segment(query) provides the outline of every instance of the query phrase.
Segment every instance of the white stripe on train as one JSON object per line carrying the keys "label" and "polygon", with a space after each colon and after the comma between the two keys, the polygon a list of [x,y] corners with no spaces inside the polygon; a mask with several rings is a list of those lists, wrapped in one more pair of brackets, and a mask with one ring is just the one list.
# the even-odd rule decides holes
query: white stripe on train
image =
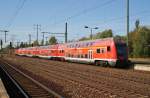
{"label": "white stripe on train", "polygon": [[[104,61],[108,61],[108,63],[113,63],[111,62],[116,63],[117,59],[106,59],[102,58],[104,59],[97,58],[93,59],[87,58],[76,58],[61,56],[46,56],[40,55],[36,55],[37,57],[49,59],[54,58],[63,58],[67,61],[79,62],[86,63],[95,63],[96,59],[97,60],[101,61],[99,60]],[[31,57],[35,56],[33,55],[27,55],[25,56]],[[26,55],[24,54],[18,54],[21,55]]]}

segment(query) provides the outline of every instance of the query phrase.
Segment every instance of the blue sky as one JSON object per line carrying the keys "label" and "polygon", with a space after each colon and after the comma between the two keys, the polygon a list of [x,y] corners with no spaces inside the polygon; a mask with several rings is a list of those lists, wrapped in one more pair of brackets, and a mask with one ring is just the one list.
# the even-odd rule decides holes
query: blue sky
{"label": "blue sky", "polygon": [[[89,29],[85,29],[84,26],[87,25],[91,27],[95,27],[96,26],[100,28],[98,30],[94,30],[93,33],[94,33],[105,30],[106,29],[112,29],[114,34],[123,35],[127,34],[126,33],[126,0],[25,0],[24,6],[19,10],[18,10],[24,0],[0,0],[0,29],[7,29],[11,32],[8,33],[8,40],[21,41],[28,41],[28,34],[32,34],[32,40],[36,40],[36,33],[33,25],[36,24],[41,24],[41,31],[58,32],[64,32],[65,30],[65,23],[67,20],[68,24],[68,36],[69,40],[75,39],[73,40],[75,40],[84,36],[88,36],[90,34],[90,30]],[[130,2],[130,30],[134,30],[134,24],[136,19],[139,19],[141,25],[150,25],[150,10],[149,3],[150,5],[150,0],[129,0]],[[4,34],[0,31],[0,39],[4,39]],[[60,41],[64,41],[64,39],[60,37],[58,37],[59,42]],[[14,15],[17,10],[19,11],[14,19]],[[42,39],[41,33],[38,39]],[[68,18],[72,16],[74,16],[72,18],[68,19]],[[110,2],[108,3],[106,5],[106,2]],[[47,35],[45,36],[49,36],[51,35]]]}

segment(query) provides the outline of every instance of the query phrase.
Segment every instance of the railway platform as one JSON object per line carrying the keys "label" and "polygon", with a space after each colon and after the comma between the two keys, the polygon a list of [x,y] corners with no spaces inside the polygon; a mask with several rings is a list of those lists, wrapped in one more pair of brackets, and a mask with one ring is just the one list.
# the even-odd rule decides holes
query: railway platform
{"label": "railway platform", "polygon": [[135,64],[134,67],[135,70],[141,70],[146,71],[150,71],[150,65],[142,64]]}
{"label": "railway platform", "polygon": [[131,58],[133,59],[130,58],[131,61],[134,65],[134,69],[137,70],[150,71],[150,59],[136,58]]}
{"label": "railway platform", "polygon": [[2,81],[0,78],[0,98],[9,98],[9,96]]}

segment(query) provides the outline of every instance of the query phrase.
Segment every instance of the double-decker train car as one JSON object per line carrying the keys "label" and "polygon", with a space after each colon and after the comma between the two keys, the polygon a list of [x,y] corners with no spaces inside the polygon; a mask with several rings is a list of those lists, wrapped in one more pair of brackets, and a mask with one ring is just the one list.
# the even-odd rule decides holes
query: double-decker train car
{"label": "double-decker train car", "polygon": [[35,56],[42,58],[46,58],[50,59],[52,57],[48,54],[50,54],[50,46],[40,46],[40,48],[39,46],[37,50],[40,52]]}
{"label": "double-decker train car", "polygon": [[16,49],[15,52],[16,56],[17,55],[23,56],[28,54],[26,53],[27,49],[25,48],[19,48],[21,49]]}
{"label": "double-decker train car", "polygon": [[93,63],[97,65],[101,65],[108,66],[106,65],[115,66],[121,64],[127,63],[128,59],[128,56],[127,47],[125,43],[126,42],[120,41],[116,41],[112,38],[104,38],[106,39],[101,39],[88,41],[84,41],[72,43],[67,44],[65,54],[65,60],[73,61],[76,62]]}
{"label": "double-decker train car", "polygon": [[105,39],[100,39],[88,41],[82,41],[70,43],[63,44],[59,44],[46,46],[35,47],[25,48],[21,48],[16,50],[16,54],[20,55],[33,56],[48,58],[58,60],[75,62],[84,63],[91,63],[96,65],[109,66],[114,66],[112,67],[126,65],[128,61],[128,52],[126,43],[121,40],[114,40],[114,38],[103,38]]}

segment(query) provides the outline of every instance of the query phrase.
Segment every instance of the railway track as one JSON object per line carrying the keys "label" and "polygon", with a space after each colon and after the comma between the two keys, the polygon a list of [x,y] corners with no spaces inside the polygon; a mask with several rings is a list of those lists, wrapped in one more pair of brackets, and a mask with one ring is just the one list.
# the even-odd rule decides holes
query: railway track
{"label": "railway track", "polygon": [[[88,71],[89,72],[85,73],[86,74],[89,75],[87,74],[88,73],[93,75],[91,76],[94,78],[99,78],[95,75],[98,74],[100,74],[105,77],[109,77],[113,78],[112,77],[114,78],[121,79],[129,81],[141,83],[145,84],[149,84],[150,80],[149,80],[149,73],[148,72],[143,72],[145,74],[142,74],[143,75],[145,76],[143,77],[139,77],[139,75],[141,75],[142,71],[141,73],[140,71],[136,71],[132,72],[132,70],[128,71],[121,70],[119,71],[118,69],[116,73],[114,68],[113,72],[111,69],[102,68],[100,68],[104,70],[94,70],[94,71],[89,69]],[[47,66],[47,65],[51,64],[55,65],[51,67],[57,67],[57,69],[63,70],[67,72],[68,71],[74,71],[78,73],[78,74],[85,74],[81,73],[84,69],[84,67],[79,68],[79,66],[76,66],[76,64],[70,64],[68,62],[69,67],[64,65],[67,63],[57,62],[59,63],[50,63],[54,61],[49,62],[48,60],[41,60],[40,58],[39,62],[37,59],[34,63],[30,61],[27,62],[30,62],[32,64],[36,63],[35,62],[39,64]],[[133,75],[134,72],[135,74],[136,72],[137,76]],[[75,66],[73,67],[72,67],[73,65]],[[123,76],[121,75],[124,74]],[[55,60],[54,62],[56,62]],[[148,73],[147,75],[146,73],[147,73]],[[86,69],[85,71],[86,72]]]}
{"label": "railway track", "polygon": [[[42,60],[39,59],[25,58],[24,57],[21,59],[25,61],[21,61],[17,64],[15,64],[21,67],[22,68],[29,69],[37,75],[44,77],[50,82],[51,81],[56,83],[62,86],[66,92],[67,93],[69,93],[72,98],[121,98],[125,98],[123,97],[130,98],[149,98],[150,96],[150,80],[149,78],[150,74],[148,73],[140,72],[136,72],[121,70],[110,69],[104,68],[100,69],[93,69],[93,67],[89,66],[79,66],[79,64],[67,63],[58,62],[54,61]],[[21,66],[18,64],[24,65],[25,66]],[[53,88],[54,90],[58,91],[60,90],[57,90]],[[66,97],[70,98],[71,97],[65,96]],[[34,66],[32,65],[36,65],[36,67]],[[137,74],[138,76],[135,75]]]}
{"label": "railway track", "polygon": [[[120,82],[118,78],[111,77],[111,79],[105,77],[109,77],[105,75],[103,76],[97,76],[96,74],[92,75],[88,73],[90,72],[86,73],[86,72],[84,73],[77,70],[74,71],[72,68],[72,70],[66,67],[58,65],[59,64],[53,64],[53,66],[51,66],[51,70],[47,72],[50,73],[51,73],[51,75],[55,74],[56,75],[58,76],[54,78],[62,77],[64,79],[73,81],[79,83],[79,85],[84,85],[83,87],[90,89],[97,89],[95,90],[100,92],[98,93],[104,92],[106,93],[102,96],[110,97],[114,96],[118,97],[122,97],[126,95],[127,96],[128,94],[128,97],[133,97],[133,96],[138,98],[139,97],[147,98],[149,96],[144,96],[147,95],[145,92],[141,92],[144,90],[142,89],[135,89],[135,87],[132,88],[132,86],[132,85],[128,84],[129,85],[131,86],[131,88],[130,89],[125,86],[125,84],[127,85],[127,83],[131,83],[137,85],[141,85],[137,82],[133,81],[135,79],[129,80],[125,79],[127,78],[122,78],[122,81],[120,78]],[[47,65],[39,62],[37,63],[43,66],[49,66]],[[118,83],[116,84],[122,84],[124,85],[115,85],[116,82],[114,83],[113,81],[118,81]],[[32,62],[30,62],[30,64],[35,64]],[[148,85],[142,85],[146,87]],[[45,68],[45,69],[49,69],[47,68],[49,67]],[[51,76],[49,77],[53,77],[54,76]],[[67,75],[69,74],[70,76]],[[111,81],[109,82],[106,81]],[[46,70],[45,71],[46,73]],[[101,81],[102,80],[104,81]],[[147,89],[148,91],[148,88]]]}
{"label": "railway track", "polygon": [[[12,79],[15,79],[12,81],[18,81],[15,83],[18,83],[27,93],[24,98],[63,98],[63,97],[50,89],[39,82],[28,75],[24,73],[12,65],[2,60],[0,60],[0,67],[12,77]],[[16,98],[18,98],[17,96]]]}

